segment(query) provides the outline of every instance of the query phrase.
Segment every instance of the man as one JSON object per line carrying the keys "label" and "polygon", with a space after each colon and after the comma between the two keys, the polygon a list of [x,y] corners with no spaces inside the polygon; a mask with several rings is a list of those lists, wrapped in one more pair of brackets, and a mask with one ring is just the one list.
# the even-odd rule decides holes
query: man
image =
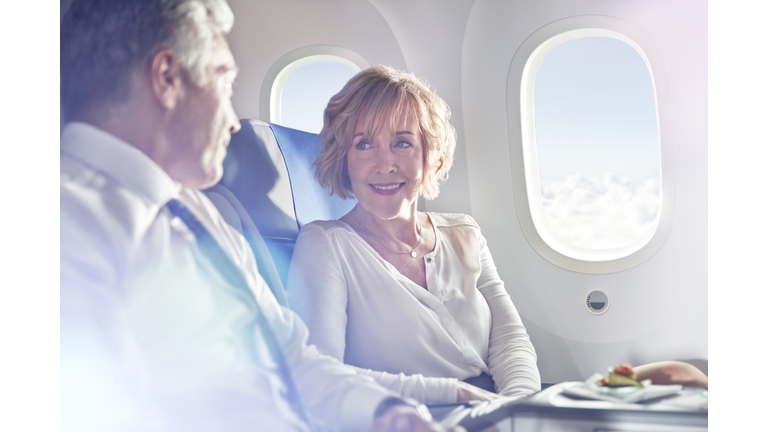
{"label": "man", "polygon": [[224,37],[233,24],[232,12],[223,0],[75,0],[61,24],[61,95],[66,124],[61,137],[61,413],[62,431],[177,431],[390,430],[441,430],[421,411],[307,344],[307,328],[291,311],[280,307],[256,270],[255,260],[246,240],[230,227],[199,189],[216,184],[222,175],[222,164],[231,135],[240,128],[230,100],[237,67]]}

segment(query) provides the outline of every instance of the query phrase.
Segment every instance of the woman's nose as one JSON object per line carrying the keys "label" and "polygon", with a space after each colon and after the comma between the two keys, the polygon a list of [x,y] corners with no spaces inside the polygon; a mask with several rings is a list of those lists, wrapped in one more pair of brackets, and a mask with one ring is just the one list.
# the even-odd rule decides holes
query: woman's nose
{"label": "woman's nose", "polygon": [[390,149],[388,145],[378,145],[375,153],[376,163],[376,171],[380,173],[388,173],[396,171],[396,167],[394,155]]}

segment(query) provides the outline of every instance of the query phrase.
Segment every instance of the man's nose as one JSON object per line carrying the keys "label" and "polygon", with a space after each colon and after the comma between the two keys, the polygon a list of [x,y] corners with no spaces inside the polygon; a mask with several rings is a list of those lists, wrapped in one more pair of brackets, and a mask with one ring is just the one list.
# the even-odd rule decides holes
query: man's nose
{"label": "man's nose", "polygon": [[238,117],[230,101],[229,110],[230,134],[237,133],[241,129],[241,125]]}

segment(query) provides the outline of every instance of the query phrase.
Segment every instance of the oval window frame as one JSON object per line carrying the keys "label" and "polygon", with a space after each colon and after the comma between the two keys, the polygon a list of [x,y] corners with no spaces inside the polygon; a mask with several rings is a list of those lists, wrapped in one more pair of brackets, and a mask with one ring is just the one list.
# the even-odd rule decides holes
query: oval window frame
{"label": "oval window frame", "polygon": [[281,96],[283,88],[291,74],[303,66],[316,62],[333,61],[348,65],[358,72],[370,67],[369,63],[359,54],[346,48],[330,45],[314,45],[300,48],[290,52],[279,59],[271,66],[263,81],[260,94],[260,111],[262,120],[281,125]]}
{"label": "oval window frame", "polygon": [[[618,272],[637,266],[655,254],[664,242],[671,226],[674,204],[674,173],[672,139],[672,126],[669,121],[669,94],[661,56],[653,43],[642,31],[625,21],[603,16],[578,16],[563,19],[547,24],[530,35],[520,46],[514,56],[509,70],[507,88],[507,103],[510,158],[513,180],[514,201],[519,223],[527,241],[541,257],[558,266],[579,273],[598,274]],[[562,43],[579,38],[605,36],[619,39],[633,47],[644,60],[650,73],[655,92],[657,122],[661,161],[661,187],[660,208],[657,216],[655,229],[650,229],[643,237],[632,244],[621,248],[596,250],[577,247],[560,239],[554,232],[543,213],[537,163],[533,106],[533,88],[536,72],[547,54]]]}

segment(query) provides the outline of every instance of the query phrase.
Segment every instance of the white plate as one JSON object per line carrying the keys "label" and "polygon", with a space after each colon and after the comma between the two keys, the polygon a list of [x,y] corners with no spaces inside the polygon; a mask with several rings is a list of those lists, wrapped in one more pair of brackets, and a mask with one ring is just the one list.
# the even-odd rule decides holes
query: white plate
{"label": "white plate", "polygon": [[564,389],[562,393],[582,398],[615,402],[633,403],[656,398],[677,394],[682,390],[682,386],[678,385],[652,385],[650,380],[645,380],[641,383],[645,386],[642,388],[634,386],[622,387],[605,387],[598,384],[603,375],[595,374],[582,383],[582,384]]}

